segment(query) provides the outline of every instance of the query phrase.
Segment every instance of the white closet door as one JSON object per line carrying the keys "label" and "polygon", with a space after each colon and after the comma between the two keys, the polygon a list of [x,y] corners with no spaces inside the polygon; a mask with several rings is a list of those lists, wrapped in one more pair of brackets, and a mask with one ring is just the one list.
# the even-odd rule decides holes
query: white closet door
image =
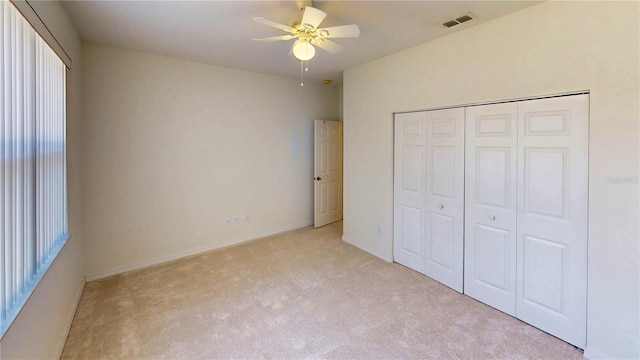
{"label": "white closet door", "polygon": [[426,143],[425,112],[395,115],[394,175],[394,261],[420,272],[424,272],[424,217],[425,195],[425,151]]}
{"label": "white closet door", "polygon": [[425,263],[424,274],[459,292],[463,291],[464,212],[464,108],[426,111],[426,131],[427,135],[426,144],[426,200],[425,213]]}
{"label": "white closet door", "polygon": [[506,103],[491,105],[466,107],[465,206],[465,257],[464,290],[466,294],[511,315],[515,315],[516,261],[516,179],[517,103]]}
{"label": "white closet door", "polygon": [[586,340],[587,229],[588,169],[588,121],[589,95],[572,96],[528,101],[518,103],[520,127],[518,139],[518,188],[517,261],[517,317],[574,345],[583,348]]}

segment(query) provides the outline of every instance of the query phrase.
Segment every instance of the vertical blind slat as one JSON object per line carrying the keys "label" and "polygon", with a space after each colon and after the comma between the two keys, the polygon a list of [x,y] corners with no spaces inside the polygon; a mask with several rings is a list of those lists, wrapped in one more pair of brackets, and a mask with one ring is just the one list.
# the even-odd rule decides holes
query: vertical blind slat
{"label": "vertical blind slat", "polygon": [[[5,161],[5,151],[3,146],[6,141],[6,115],[5,111],[6,95],[5,66],[1,66],[0,71],[0,159],[2,159],[0,166],[0,236],[6,238],[5,227],[5,181],[6,172],[4,167]],[[6,267],[5,256],[4,242],[0,244],[0,257],[3,261],[0,267],[0,322],[5,322],[5,311],[6,307],[5,302]],[[3,4],[0,8],[0,17],[1,21],[0,28],[0,38],[2,41],[0,47],[0,59],[4,65],[6,63],[4,59],[7,52],[5,49],[8,36],[6,28],[7,23],[6,18],[6,12]]]}
{"label": "vertical blind slat", "polygon": [[[7,224],[9,240],[8,238],[6,251],[8,256],[5,259],[7,263],[8,267],[7,271],[10,282],[8,289],[9,293],[7,299],[8,306],[12,306],[16,290],[16,283],[14,273],[14,245],[15,237],[13,228],[14,226],[14,216],[15,210],[14,206],[15,202],[14,187],[15,179],[14,171],[13,150],[14,132],[13,132],[15,117],[15,78],[15,62],[12,56],[8,59],[10,71],[10,90],[9,114],[10,118],[8,132],[9,136],[7,148],[9,159],[8,171],[9,175],[8,182],[8,189],[10,192],[7,196],[8,207],[9,211]],[[14,33],[10,39],[10,50],[11,54],[15,54],[16,44],[16,26],[16,18],[15,14],[11,14],[11,25]]]}
{"label": "vertical blind slat", "polygon": [[[27,204],[28,213],[33,214],[35,210],[34,207],[34,169],[33,165],[34,157],[33,141],[34,133],[34,100],[35,96],[34,89],[34,66],[35,36],[31,34],[33,41],[30,40],[27,62],[29,67],[27,83],[29,87],[26,93],[29,113],[27,124],[27,133],[29,138],[27,142],[28,146],[27,148],[29,163],[27,174],[28,181],[27,184],[28,193]],[[33,264],[35,256],[33,243],[35,239],[34,236],[34,217],[30,216],[27,226],[27,245],[26,250],[27,254],[26,263],[26,272],[31,276],[35,275]]]}
{"label": "vertical blind slat", "polygon": [[[45,226],[45,250],[51,246],[51,226],[50,197],[50,190],[51,184],[49,155],[50,153],[50,138],[51,110],[51,100],[49,96],[50,92],[50,78],[51,74],[49,71],[45,71],[44,75],[45,91],[44,97],[45,105],[45,110],[43,114],[44,128],[44,151],[42,155],[42,161],[44,168],[43,175],[44,173],[44,192],[43,196],[44,200],[44,206],[41,213]],[[48,69],[49,65],[49,58],[47,53],[45,51],[45,69]],[[43,265],[46,260],[46,256],[42,259]]]}
{"label": "vertical blind slat", "polygon": [[24,235],[23,233],[24,197],[24,182],[23,175],[24,155],[22,151],[24,138],[22,126],[24,119],[24,80],[25,75],[24,66],[24,57],[26,38],[24,24],[21,24],[18,28],[14,67],[16,79],[15,84],[15,93],[14,150],[14,195],[15,193],[14,202],[14,259],[15,263],[14,267],[16,283],[16,293],[13,300],[16,301],[18,296],[23,292],[24,286],[24,276],[22,264]]}

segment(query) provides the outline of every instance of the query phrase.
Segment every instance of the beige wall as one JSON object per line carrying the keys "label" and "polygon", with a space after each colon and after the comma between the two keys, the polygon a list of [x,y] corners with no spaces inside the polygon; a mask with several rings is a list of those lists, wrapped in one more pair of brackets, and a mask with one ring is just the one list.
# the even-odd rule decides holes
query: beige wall
{"label": "beige wall", "polygon": [[[591,358],[639,358],[639,233],[638,229],[639,101],[639,2],[547,2],[426,44],[347,70],[344,79],[344,120],[345,156],[344,169],[344,239],[386,260],[392,260],[393,207],[393,112],[493,101],[584,90],[590,90],[590,182],[588,303],[587,356]],[[381,226],[381,235],[377,234],[377,226]]]}
{"label": "beige wall", "polygon": [[59,2],[30,2],[36,11],[56,37],[73,61],[72,69],[67,72],[67,119],[68,205],[69,227],[71,237],[49,269],[16,319],[0,342],[0,358],[5,359],[22,358],[26,359],[45,358],[57,358],[62,350],[85,280],[83,265],[83,242],[80,153],[81,134],[81,43]]}
{"label": "beige wall", "polygon": [[[90,279],[209,249],[214,249],[261,236],[312,224],[313,119],[337,119],[338,92],[336,87],[308,83],[301,87],[298,81],[97,45],[85,45],[83,82],[85,214],[87,273]],[[224,219],[239,216],[239,222],[226,225]],[[250,222],[245,222],[245,215],[250,215]]]}

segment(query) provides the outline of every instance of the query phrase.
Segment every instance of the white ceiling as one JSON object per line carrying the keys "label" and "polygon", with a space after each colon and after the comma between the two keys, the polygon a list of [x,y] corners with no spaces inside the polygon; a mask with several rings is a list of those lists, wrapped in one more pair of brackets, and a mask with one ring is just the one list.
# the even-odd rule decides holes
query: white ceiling
{"label": "white ceiling", "polygon": [[[295,79],[300,79],[300,63],[288,53],[293,40],[270,43],[256,43],[252,39],[286,34],[279,30],[254,22],[251,18],[262,17],[288,25],[302,17],[294,1],[74,1],[61,2],[84,41],[180,58]],[[539,1],[314,1],[312,5],[328,14],[320,27],[357,24],[362,32],[359,38],[333,39],[345,48],[335,56],[318,49],[315,58],[308,63],[309,70],[305,75],[305,81],[320,82],[324,79],[331,79],[335,85],[341,84],[343,70],[452,33],[534,5]],[[443,22],[462,16],[470,11],[475,16],[474,20],[449,28],[442,27]]]}

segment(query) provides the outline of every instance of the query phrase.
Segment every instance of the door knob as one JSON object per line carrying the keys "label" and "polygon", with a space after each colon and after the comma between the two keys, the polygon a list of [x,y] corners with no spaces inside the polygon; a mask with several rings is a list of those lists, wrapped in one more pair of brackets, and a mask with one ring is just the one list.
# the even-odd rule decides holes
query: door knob
{"label": "door knob", "polygon": [[443,209],[444,207],[443,203],[442,205],[441,203],[439,206],[440,209]]}
{"label": "door knob", "polygon": [[495,220],[497,218],[493,215],[491,215],[490,218],[491,220]]}
{"label": "door knob", "polygon": [[314,177],[314,180],[320,181],[321,179],[321,177]]}

